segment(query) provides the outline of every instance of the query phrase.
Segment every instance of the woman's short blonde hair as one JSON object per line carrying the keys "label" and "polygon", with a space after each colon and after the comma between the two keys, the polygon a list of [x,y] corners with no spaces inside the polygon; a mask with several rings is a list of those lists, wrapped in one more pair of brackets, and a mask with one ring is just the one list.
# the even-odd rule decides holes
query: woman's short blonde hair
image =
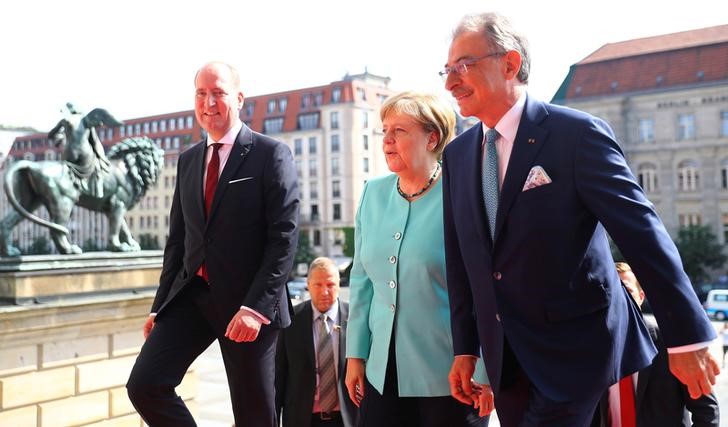
{"label": "woman's short blonde hair", "polygon": [[432,151],[440,157],[446,145],[455,135],[456,116],[452,107],[440,98],[434,95],[423,93],[407,91],[395,95],[387,99],[382,106],[380,112],[380,117],[382,121],[391,113],[404,114],[411,117],[421,125],[426,132],[436,132],[438,136],[438,143]]}

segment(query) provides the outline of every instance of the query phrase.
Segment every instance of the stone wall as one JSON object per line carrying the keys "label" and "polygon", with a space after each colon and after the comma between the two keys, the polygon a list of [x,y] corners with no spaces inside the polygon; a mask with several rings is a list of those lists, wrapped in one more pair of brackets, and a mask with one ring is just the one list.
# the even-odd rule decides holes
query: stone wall
{"label": "stone wall", "polygon": [[[129,373],[143,342],[142,327],[151,306],[155,290],[147,288],[131,292],[95,292],[80,294],[40,304],[0,306],[0,426],[25,427],[84,426],[130,426],[139,427],[144,425],[128,399],[125,386]],[[196,407],[193,400],[197,391],[197,377],[193,367],[187,374],[177,391],[196,415]]]}

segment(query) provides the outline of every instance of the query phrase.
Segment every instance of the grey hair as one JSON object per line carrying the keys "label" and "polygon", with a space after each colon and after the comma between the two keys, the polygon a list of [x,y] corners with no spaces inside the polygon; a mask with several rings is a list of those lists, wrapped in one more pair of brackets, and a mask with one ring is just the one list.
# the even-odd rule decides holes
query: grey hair
{"label": "grey hair", "polygon": [[453,32],[453,39],[467,32],[478,32],[483,34],[490,47],[499,50],[506,52],[511,50],[516,51],[521,55],[522,60],[521,67],[517,75],[518,80],[524,84],[528,83],[530,72],[530,50],[528,41],[524,35],[517,31],[506,17],[497,13],[489,12],[488,13],[472,14],[465,15],[461,20]]}

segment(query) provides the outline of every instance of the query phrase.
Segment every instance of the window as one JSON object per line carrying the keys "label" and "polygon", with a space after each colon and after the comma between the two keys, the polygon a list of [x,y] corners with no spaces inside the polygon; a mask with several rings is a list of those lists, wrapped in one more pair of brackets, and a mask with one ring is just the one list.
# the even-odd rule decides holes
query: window
{"label": "window", "polygon": [[678,117],[678,140],[682,140],[693,139],[695,136],[695,130],[694,115],[690,114],[679,114]]}
{"label": "window", "polygon": [[330,125],[331,129],[339,129],[339,113],[336,111],[334,111],[330,113]]}
{"label": "window", "polygon": [[658,187],[657,186],[657,169],[655,165],[649,164],[643,164],[638,167],[638,178],[639,184],[643,189],[647,193],[656,191]]}
{"label": "window", "polygon": [[310,94],[306,94],[302,96],[301,101],[301,106],[302,108],[306,108],[310,106],[311,104],[311,96]]}
{"label": "window", "polygon": [[143,132],[144,134],[148,134],[150,130],[150,124],[148,122],[144,122],[143,125]]}
{"label": "window", "polygon": [[362,142],[364,152],[369,150],[369,140],[368,135],[363,135]]}
{"label": "window", "polygon": [[691,160],[682,161],[678,166],[678,189],[681,191],[696,191],[699,187],[699,173],[697,163]]}
{"label": "window", "polygon": [[114,136],[114,129],[112,128],[107,128],[106,131],[107,135],[107,139],[112,140]]}
{"label": "window", "polygon": [[141,133],[141,125],[142,124],[138,123],[134,125],[135,133],[135,135],[140,135]]}
{"label": "window", "polygon": [[728,136],[728,111],[722,111],[721,114],[721,136]]}
{"label": "window", "polygon": [[158,123],[157,121],[153,121],[151,124],[151,132],[154,133],[158,132]]}
{"label": "window", "polygon": [[340,151],[340,138],[338,134],[336,134],[331,136],[331,151],[332,153],[336,153]]}
{"label": "window", "polygon": [[341,102],[341,88],[337,87],[332,90],[331,101],[333,103],[337,103]]}
{"label": "window", "polygon": [[191,116],[187,116],[186,119],[186,126],[188,129],[192,129],[193,127],[193,117]]}
{"label": "window", "polygon": [[318,205],[314,204],[312,204],[311,207],[311,220],[314,221],[318,221],[319,219]]}
{"label": "window", "polygon": [[314,230],[313,235],[313,245],[316,246],[321,246],[321,231],[319,230]]}
{"label": "window", "polygon": [[299,159],[294,160],[294,161],[297,173],[298,178],[302,177],[302,161]]}
{"label": "window", "polygon": [[681,227],[687,227],[693,225],[701,225],[701,215],[696,213],[692,213],[688,214],[680,214],[678,217],[679,223]]}
{"label": "window", "polygon": [[160,123],[160,132],[166,132],[167,128],[167,122],[165,120],[161,120]]}
{"label": "window", "polygon": [[332,158],[331,161],[331,172],[332,176],[339,176],[340,174],[340,165],[339,158]]}
{"label": "window", "polygon": [[309,137],[308,144],[309,142],[309,154],[316,154],[317,150],[317,142],[316,137]]}
{"label": "window", "polygon": [[723,213],[722,216],[723,232],[724,244],[728,244],[728,214]]}
{"label": "window", "polygon": [[367,157],[363,158],[363,172],[365,173],[369,173],[369,158],[365,158]]}
{"label": "window", "polygon": [[728,189],[728,159],[726,159],[721,162],[721,171],[720,173],[721,177],[721,188],[724,189]]}
{"label": "window", "polygon": [[301,155],[303,150],[302,145],[303,142],[301,138],[297,138],[295,139],[294,140],[294,154],[297,155]]}
{"label": "window", "polygon": [[245,103],[245,108],[246,114],[248,117],[252,117],[254,112],[254,105],[256,105],[252,102],[248,102],[250,103]]}
{"label": "window", "polygon": [[322,105],[323,101],[323,93],[317,93],[314,98],[314,104],[315,106],[319,106]]}
{"label": "window", "polygon": [[174,136],[172,140],[172,147],[175,149],[179,149],[180,145],[180,141],[179,137]]}
{"label": "window", "polygon": [[367,111],[363,111],[362,114],[362,126],[365,130],[366,129],[369,127],[369,119],[368,121],[369,115]]}
{"label": "window", "polygon": [[332,197],[335,198],[341,198],[340,183],[339,181],[332,181]]}
{"label": "window", "polygon": [[311,181],[310,184],[310,199],[313,200],[317,200],[318,196],[318,186],[316,181]]}
{"label": "window", "polygon": [[263,125],[263,134],[271,134],[278,133],[282,132],[284,119],[282,117],[276,118],[265,119]]}
{"label": "window", "polygon": [[168,123],[168,127],[170,131],[172,131],[176,130],[176,121],[174,118],[170,118]]}
{"label": "window", "polygon": [[365,101],[366,101],[366,91],[364,88],[360,87],[356,89],[357,91],[357,95],[358,99]]}
{"label": "window", "polygon": [[180,130],[184,129],[184,117],[179,117],[177,120],[177,129],[181,129]]}
{"label": "window", "polygon": [[314,157],[314,159],[309,159],[309,176],[312,177],[316,177],[317,175],[317,161]]}
{"label": "window", "polygon": [[268,101],[267,112],[267,113],[271,113],[275,111],[276,103],[277,102],[273,99],[272,99]]}
{"label": "window", "polygon": [[278,100],[279,111],[281,112],[285,112],[287,107],[287,98],[282,98]]}
{"label": "window", "polygon": [[654,121],[650,117],[645,119],[639,119],[639,142],[644,143],[650,142],[654,142]]}
{"label": "window", "polygon": [[122,125],[119,128],[120,137],[125,137],[126,135],[126,127]]}
{"label": "window", "polygon": [[332,219],[335,221],[341,220],[341,204],[339,203],[334,203],[333,206],[333,212]]}
{"label": "window", "polygon": [[319,127],[319,113],[318,112],[314,113],[298,114],[298,130],[306,130],[315,129]]}

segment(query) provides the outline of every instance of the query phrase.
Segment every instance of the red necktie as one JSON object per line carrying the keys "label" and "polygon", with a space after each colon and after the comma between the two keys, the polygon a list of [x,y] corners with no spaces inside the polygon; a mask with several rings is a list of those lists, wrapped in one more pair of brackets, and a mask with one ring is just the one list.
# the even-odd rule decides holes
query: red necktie
{"label": "red necktie", "polygon": [[621,418],[621,427],[636,427],[635,403],[634,390],[632,379],[632,375],[622,378],[619,382],[620,408]]}
{"label": "red necktie", "polygon": [[[210,160],[207,166],[204,197],[206,219],[209,218],[212,203],[216,189],[219,177],[219,168],[220,164],[219,153],[219,148],[223,145],[220,143],[212,143],[213,152]],[[208,281],[208,277],[206,265],[203,261],[200,271],[201,277],[206,281]]]}

